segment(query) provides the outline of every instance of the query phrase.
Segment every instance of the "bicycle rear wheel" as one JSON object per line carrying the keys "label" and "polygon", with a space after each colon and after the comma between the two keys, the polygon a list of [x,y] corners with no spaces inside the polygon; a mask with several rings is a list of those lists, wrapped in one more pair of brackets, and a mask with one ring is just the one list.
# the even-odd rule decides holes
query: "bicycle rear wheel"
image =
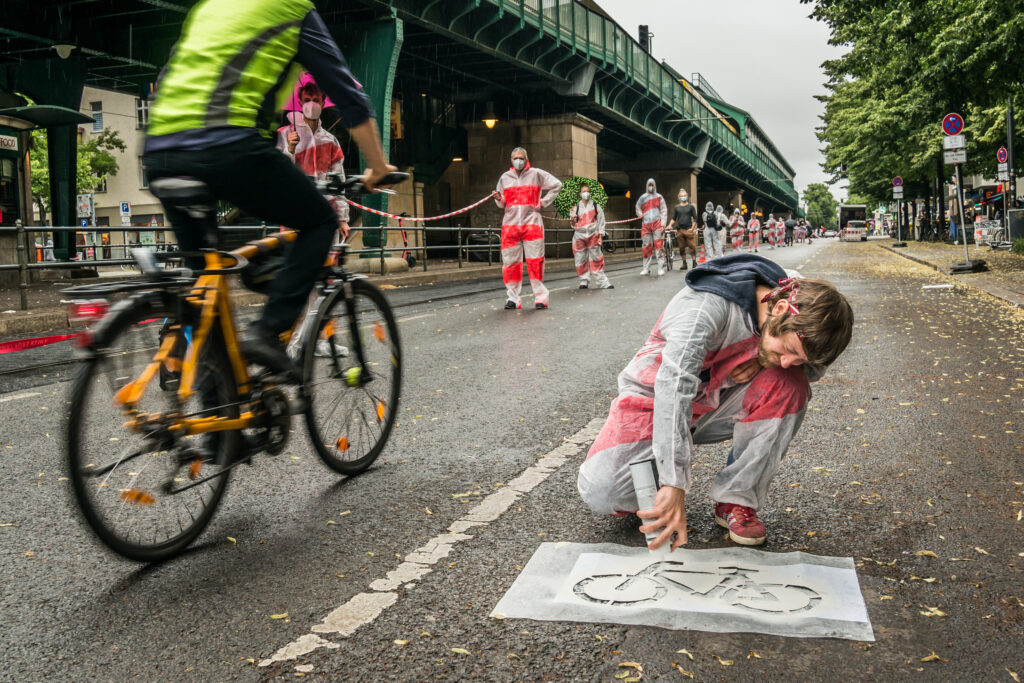
{"label": "bicycle rear wheel", "polygon": [[[355,475],[367,469],[382,451],[393,428],[397,413],[401,381],[401,350],[397,323],[385,296],[366,280],[354,280],[346,285],[351,287],[352,300],[346,299],[344,286],[337,288],[324,299],[304,341],[303,375],[308,395],[306,421],[311,440],[319,455],[328,466],[342,474]],[[365,360],[365,376],[356,356],[355,334],[359,334]],[[348,305],[353,306],[353,318],[349,314]]]}
{"label": "bicycle rear wheel", "polygon": [[206,416],[237,417],[235,382],[219,335],[208,339],[198,363],[194,395],[186,404],[178,406],[176,396],[180,374],[180,360],[187,345],[186,328],[166,304],[144,298],[114,314],[101,348],[81,364],[72,387],[71,406],[66,434],[69,479],[85,521],[105,545],[122,556],[141,562],[155,562],[175,556],[197,537],[210,520],[228,484],[229,467],[239,446],[237,431],[173,439],[167,430],[129,428],[132,416],[122,413],[113,397],[122,387],[139,377],[168,333],[177,337],[174,355],[149,384],[135,415],[161,413],[180,410],[182,415],[200,413]]}

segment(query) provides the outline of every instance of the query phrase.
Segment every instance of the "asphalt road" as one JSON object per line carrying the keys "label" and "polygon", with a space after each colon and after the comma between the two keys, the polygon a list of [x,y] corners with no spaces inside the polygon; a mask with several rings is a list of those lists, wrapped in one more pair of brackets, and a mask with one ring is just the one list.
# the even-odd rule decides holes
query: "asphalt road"
{"label": "asphalt road", "polygon": [[[78,522],[64,477],[60,440],[68,384],[50,372],[10,377],[0,400],[0,645],[0,680],[251,680],[271,677],[376,680],[614,680],[626,660],[643,664],[644,680],[681,678],[674,662],[700,680],[869,679],[1009,680],[1024,671],[1021,651],[1024,549],[1024,455],[1019,432],[1024,416],[1024,322],[1019,311],[965,288],[925,290],[921,286],[945,282],[941,276],[868,244],[819,243],[764,253],[808,276],[831,278],[851,299],[858,319],[853,345],[815,388],[808,416],[776,478],[766,510],[770,553],[797,550],[855,558],[877,643],[493,619],[490,612],[541,541],[643,543],[633,521],[590,515],[575,494],[575,471],[587,448],[587,426],[605,417],[617,377],[682,281],[680,272],[643,280],[636,267],[612,273],[615,291],[576,291],[570,279],[554,283],[550,311],[504,311],[498,287],[434,287],[428,303],[422,291],[395,292],[407,355],[400,424],[375,468],[349,481],[320,465],[297,421],[287,452],[238,471],[216,516],[195,547],[174,561],[146,568],[104,552]],[[344,615],[332,611],[363,594],[416,551],[433,556],[428,575],[376,594],[395,596],[377,617],[371,607],[352,617],[361,626],[350,635],[310,632],[326,618],[344,633]],[[706,490],[729,444],[698,448],[697,486],[690,498],[690,547],[726,545],[713,521]],[[439,551],[435,541],[487,495],[516,487],[490,521],[465,530],[458,542]],[[279,653],[284,646],[313,642],[321,646],[292,660]],[[515,477],[538,463],[541,481],[531,490]]]}

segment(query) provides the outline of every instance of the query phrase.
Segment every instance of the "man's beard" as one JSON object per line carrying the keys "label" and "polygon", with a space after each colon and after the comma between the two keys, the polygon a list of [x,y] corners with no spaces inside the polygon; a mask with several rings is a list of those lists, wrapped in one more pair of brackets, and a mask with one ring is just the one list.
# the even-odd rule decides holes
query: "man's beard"
{"label": "man's beard", "polygon": [[763,368],[779,367],[778,357],[772,358],[772,354],[765,348],[764,341],[766,333],[759,338],[758,349],[758,359]]}

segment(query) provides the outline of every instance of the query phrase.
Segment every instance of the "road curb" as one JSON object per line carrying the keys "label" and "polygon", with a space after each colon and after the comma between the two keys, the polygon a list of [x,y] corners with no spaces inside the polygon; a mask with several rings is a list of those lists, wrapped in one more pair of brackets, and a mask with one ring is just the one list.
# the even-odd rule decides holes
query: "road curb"
{"label": "road curb", "polygon": [[964,286],[970,287],[1020,309],[1024,309],[1024,297],[990,285],[987,287],[967,279],[970,275],[956,275],[931,262],[919,257],[914,256],[900,250],[884,245],[877,245],[881,248],[901,257],[932,269],[953,279]]}

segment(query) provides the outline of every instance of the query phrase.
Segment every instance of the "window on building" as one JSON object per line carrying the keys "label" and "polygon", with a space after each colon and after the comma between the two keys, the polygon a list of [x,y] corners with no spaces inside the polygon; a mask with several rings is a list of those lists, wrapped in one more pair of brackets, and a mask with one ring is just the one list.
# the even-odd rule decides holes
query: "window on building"
{"label": "window on building", "polygon": [[104,176],[100,181],[94,191],[96,193],[105,193],[108,191],[107,182],[107,178]]}
{"label": "window on building", "polygon": [[148,124],[150,103],[148,99],[140,98],[136,98],[137,129],[144,129]]}
{"label": "window on building", "polygon": [[102,102],[91,102],[90,105],[93,121],[92,132],[103,132],[103,121]]}
{"label": "window on building", "polygon": [[138,162],[140,185],[140,189],[148,189],[148,179],[144,162],[141,156],[138,158]]}

